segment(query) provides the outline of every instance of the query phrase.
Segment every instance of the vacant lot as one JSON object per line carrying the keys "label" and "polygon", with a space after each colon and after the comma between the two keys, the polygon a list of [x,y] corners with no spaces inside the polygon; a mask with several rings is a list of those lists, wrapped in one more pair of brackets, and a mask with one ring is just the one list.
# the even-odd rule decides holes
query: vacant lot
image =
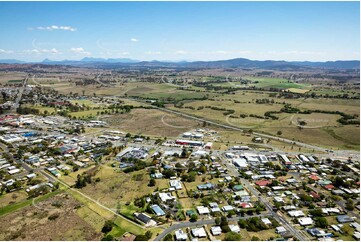
{"label": "vacant lot", "polygon": [[1,217],[0,230],[0,239],[3,240],[85,240],[100,240],[101,234],[95,231],[91,226],[78,216],[75,212],[80,203],[70,196],[63,193],[38,203],[35,202],[35,206],[33,205],[12,213]]}
{"label": "vacant lot", "polygon": [[154,109],[133,109],[130,113],[124,114],[117,114],[105,119],[112,127],[128,132],[136,134],[148,135],[160,137],[175,137],[191,129],[199,126],[198,122],[184,118],[158,110]]}

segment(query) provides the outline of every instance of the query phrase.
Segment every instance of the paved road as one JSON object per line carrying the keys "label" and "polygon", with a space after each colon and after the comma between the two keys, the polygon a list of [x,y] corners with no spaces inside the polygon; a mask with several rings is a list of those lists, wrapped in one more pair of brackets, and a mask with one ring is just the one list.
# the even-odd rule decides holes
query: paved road
{"label": "paved road", "polygon": [[[194,222],[183,222],[175,224],[167,228],[160,234],[153,240],[155,241],[160,241],[169,233],[175,230],[187,227],[193,227],[206,225],[215,224],[215,219],[210,219],[208,220],[201,220]],[[238,216],[236,217],[228,218],[228,221],[237,221],[241,219],[245,219],[253,217],[260,217],[271,216],[271,213],[263,213],[261,214],[249,216]]]}
{"label": "paved road", "polygon": [[27,74],[27,75],[23,81],[22,84],[22,86],[19,90],[19,92],[14,104],[13,109],[16,113],[17,108],[19,108],[19,104],[22,98],[23,93],[27,84],[29,78],[29,74]]}
{"label": "paved road", "polygon": [[273,208],[268,200],[256,189],[252,186],[248,180],[241,178],[241,182],[245,185],[245,187],[257,197],[258,197],[261,202],[265,205],[267,210],[271,213],[273,217],[277,220],[299,240],[301,241],[305,241],[309,240],[309,239],[291,225],[288,220],[283,217],[279,214],[273,211]]}

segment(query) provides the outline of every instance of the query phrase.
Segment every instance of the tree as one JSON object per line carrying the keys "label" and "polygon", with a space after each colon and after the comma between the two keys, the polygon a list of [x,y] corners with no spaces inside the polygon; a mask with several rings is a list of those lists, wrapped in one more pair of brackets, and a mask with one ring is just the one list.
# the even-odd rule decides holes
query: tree
{"label": "tree", "polygon": [[251,241],[260,241],[259,237],[255,236],[252,236]]}
{"label": "tree", "polygon": [[282,131],[277,131],[277,135],[280,135],[278,136],[282,135]]}
{"label": "tree", "polygon": [[221,223],[220,224],[221,226],[226,225],[228,225],[228,221],[227,217],[223,216],[221,218]]}
{"label": "tree", "polygon": [[102,229],[102,230],[103,233],[107,233],[111,231],[113,226],[113,221],[109,220],[107,220],[104,225]]}
{"label": "tree", "polygon": [[102,241],[114,241],[114,237],[111,235],[110,234],[106,235],[106,236],[102,238]]}
{"label": "tree", "polygon": [[315,223],[317,227],[323,228],[327,228],[328,226],[328,222],[326,218],[322,217],[316,217],[315,220],[316,222]]}
{"label": "tree", "polygon": [[151,239],[151,238],[153,234],[151,231],[147,231],[145,234],[145,236],[149,239],[147,240]]}
{"label": "tree", "polygon": [[346,203],[346,206],[345,206],[347,210],[351,211],[354,210],[354,204],[352,199],[348,199]]}
{"label": "tree", "polygon": [[190,218],[190,221],[193,222],[197,221],[198,217],[197,214],[193,213]]}
{"label": "tree", "polygon": [[239,224],[240,228],[244,229],[245,227],[246,229],[247,223],[244,219],[240,219],[238,222],[238,226]]}
{"label": "tree", "polygon": [[227,232],[225,236],[225,240],[228,241],[240,241],[241,239],[241,235],[235,232]]}
{"label": "tree", "polygon": [[221,219],[218,217],[216,217],[215,220],[216,225],[220,225],[221,223]]}
{"label": "tree", "polygon": [[147,239],[146,235],[137,235],[134,240],[135,241],[148,241],[148,237]]}
{"label": "tree", "polygon": [[310,214],[316,217],[321,217],[323,215],[322,210],[323,209],[316,209],[309,211]]}
{"label": "tree", "polygon": [[156,185],[156,182],[154,178],[151,178],[149,182],[148,186],[152,187]]}
{"label": "tree", "polygon": [[164,241],[173,241],[173,236],[171,234],[167,234],[164,239]]}

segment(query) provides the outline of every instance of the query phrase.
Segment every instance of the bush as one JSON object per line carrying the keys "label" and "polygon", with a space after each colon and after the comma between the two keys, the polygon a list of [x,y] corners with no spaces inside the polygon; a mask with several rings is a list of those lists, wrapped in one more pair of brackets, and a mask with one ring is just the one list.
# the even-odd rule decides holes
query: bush
{"label": "bush", "polygon": [[135,241],[148,241],[148,240],[147,236],[143,235],[137,235],[134,240]]}
{"label": "bush", "polygon": [[57,213],[53,214],[48,217],[49,220],[53,220],[57,219],[60,215]]}
{"label": "bush", "polygon": [[101,231],[104,233],[107,233],[111,231],[113,227],[113,222],[111,220],[107,220],[104,225]]}
{"label": "bush", "polygon": [[164,241],[173,241],[173,236],[171,234],[167,234],[164,239]]}
{"label": "bush", "polygon": [[227,234],[226,232],[225,239],[227,241],[240,241],[241,239],[241,235],[237,233],[233,232],[228,232]]}

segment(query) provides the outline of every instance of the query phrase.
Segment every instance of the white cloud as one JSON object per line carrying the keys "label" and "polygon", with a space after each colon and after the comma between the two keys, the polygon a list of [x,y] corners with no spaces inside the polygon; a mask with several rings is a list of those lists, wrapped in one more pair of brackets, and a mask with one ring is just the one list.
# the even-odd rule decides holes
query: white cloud
{"label": "white cloud", "polygon": [[51,49],[38,49],[26,50],[22,51],[23,53],[32,54],[30,53],[40,54],[44,53],[57,54],[62,53],[57,50],[58,49],[53,48]]}
{"label": "white cloud", "polygon": [[84,48],[80,47],[76,47],[78,48],[71,48],[70,51],[76,54],[83,55],[91,55],[91,53],[84,50]]}
{"label": "white cloud", "polygon": [[159,55],[162,53],[159,51],[148,51],[146,52],[145,53],[145,54],[150,55]]}
{"label": "white cloud", "polygon": [[52,25],[50,26],[44,26],[46,27],[41,26],[34,28],[31,27],[27,29],[30,30],[35,30],[33,29],[41,30],[45,30],[49,31],[58,30],[70,31],[73,32],[77,30],[76,28],[69,26],[62,26]]}
{"label": "white cloud", "polygon": [[133,42],[139,42],[139,40],[135,38],[131,38],[130,41]]}
{"label": "white cloud", "polygon": [[174,53],[181,55],[187,54],[187,52],[183,50],[179,50]]}
{"label": "white cloud", "polygon": [[0,49],[0,54],[10,54],[14,52],[12,50],[8,50]]}

